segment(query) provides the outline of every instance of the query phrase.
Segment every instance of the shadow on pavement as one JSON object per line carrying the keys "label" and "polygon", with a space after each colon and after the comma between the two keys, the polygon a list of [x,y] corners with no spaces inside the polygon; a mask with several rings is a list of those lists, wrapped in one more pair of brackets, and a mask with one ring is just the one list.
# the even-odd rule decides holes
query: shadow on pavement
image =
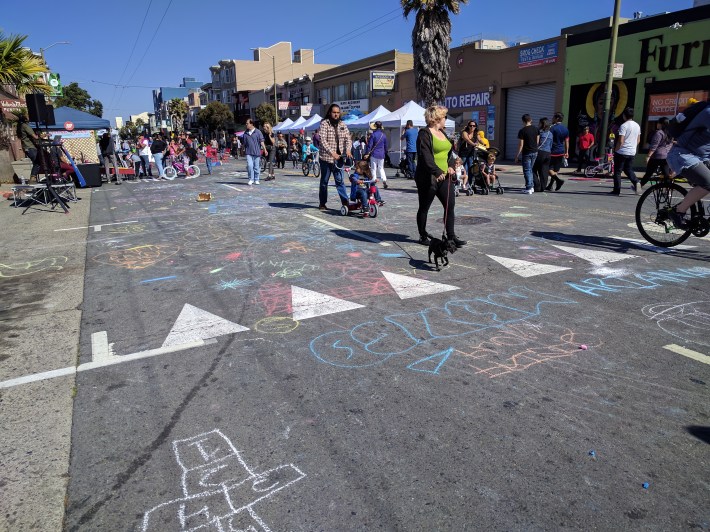
{"label": "shadow on pavement", "polygon": [[688,426],[686,428],[687,432],[707,444],[710,444],[710,427],[704,426]]}
{"label": "shadow on pavement", "polygon": [[[370,231],[358,229],[354,229],[358,233],[378,240],[392,242],[415,243],[417,241],[408,235],[392,233],[386,233]],[[336,229],[332,232],[341,237],[361,241],[368,241],[349,230],[342,230]]]}
{"label": "shadow on pavement", "polygon": [[269,207],[279,208],[284,209],[312,209],[318,206],[317,205],[311,204],[290,203],[286,202],[287,203],[268,203]]}

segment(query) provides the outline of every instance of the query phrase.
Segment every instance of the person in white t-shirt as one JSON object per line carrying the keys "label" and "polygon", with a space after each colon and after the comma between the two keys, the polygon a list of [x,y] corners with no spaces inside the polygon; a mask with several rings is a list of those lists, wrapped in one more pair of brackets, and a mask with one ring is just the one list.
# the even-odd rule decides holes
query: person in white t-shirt
{"label": "person in white t-shirt", "polygon": [[621,172],[623,171],[632,183],[631,188],[635,194],[640,194],[641,190],[641,185],[633,170],[633,161],[639,145],[641,132],[639,124],[633,120],[634,112],[634,108],[628,107],[623,112],[624,121],[620,127],[616,136],[616,141],[614,159],[614,187],[610,194],[616,195],[620,195],[621,189]]}

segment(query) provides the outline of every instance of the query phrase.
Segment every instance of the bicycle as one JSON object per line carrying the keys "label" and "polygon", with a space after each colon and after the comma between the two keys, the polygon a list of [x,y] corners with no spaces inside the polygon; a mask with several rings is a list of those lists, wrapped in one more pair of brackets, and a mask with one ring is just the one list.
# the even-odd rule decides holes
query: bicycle
{"label": "bicycle", "polygon": [[600,158],[595,159],[596,164],[587,166],[585,170],[585,176],[589,178],[594,178],[598,173],[606,172],[607,177],[613,176],[614,172],[614,163],[612,155],[607,155],[607,160],[603,163]]}
{"label": "bicycle", "polygon": [[675,246],[685,241],[691,234],[698,237],[703,237],[710,233],[710,207],[706,214],[701,200],[690,207],[690,220],[686,229],[682,229],[675,226],[669,216],[670,209],[675,209],[675,205],[681,202],[688,191],[670,179],[663,179],[646,190],[640,197],[636,207],[635,216],[637,227],[642,236],[650,243],[657,246],[666,248]]}
{"label": "bicycle", "polygon": [[184,161],[171,160],[164,170],[164,175],[166,179],[173,180],[180,174],[184,174],[188,178],[200,177],[200,168],[196,165],[188,165]]}
{"label": "bicycle", "polygon": [[317,153],[315,154],[310,154],[306,156],[306,160],[303,161],[302,165],[302,169],[303,175],[307,177],[312,170],[314,177],[319,178],[321,171]]}

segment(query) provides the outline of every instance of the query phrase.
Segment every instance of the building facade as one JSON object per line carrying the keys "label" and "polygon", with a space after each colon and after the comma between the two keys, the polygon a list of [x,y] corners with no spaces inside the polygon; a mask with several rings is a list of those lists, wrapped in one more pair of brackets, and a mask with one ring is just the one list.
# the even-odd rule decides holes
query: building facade
{"label": "building facade", "polygon": [[156,122],[159,128],[166,129],[171,127],[168,106],[169,101],[176,98],[187,100],[190,93],[199,92],[204,83],[193,78],[185,77],[179,87],[161,87],[153,91],[153,96],[154,114]]}
{"label": "building facade", "polygon": [[[655,129],[655,122],[662,117],[671,118],[687,107],[689,98],[707,100],[710,92],[710,5],[627,21],[620,25],[616,56],[615,78],[612,89],[611,119],[613,132],[618,128],[624,108],[634,107],[634,118],[642,127],[641,149],[635,163],[643,166],[643,154],[647,152],[648,135]],[[610,30],[606,28],[569,36],[568,41],[566,75],[563,107],[568,112],[571,134],[575,135],[581,126],[587,125],[600,136],[609,46]]]}

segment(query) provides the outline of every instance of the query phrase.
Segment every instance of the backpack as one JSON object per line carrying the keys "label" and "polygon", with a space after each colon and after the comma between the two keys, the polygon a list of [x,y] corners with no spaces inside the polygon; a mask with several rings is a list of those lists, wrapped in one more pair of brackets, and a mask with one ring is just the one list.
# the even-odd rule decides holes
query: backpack
{"label": "backpack", "polygon": [[695,103],[676,115],[669,123],[668,128],[668,134],[672,137],[676,139],[685,132],[687,127],[699,113],[703,111],[710,103],[710,102],[706,101]]}

